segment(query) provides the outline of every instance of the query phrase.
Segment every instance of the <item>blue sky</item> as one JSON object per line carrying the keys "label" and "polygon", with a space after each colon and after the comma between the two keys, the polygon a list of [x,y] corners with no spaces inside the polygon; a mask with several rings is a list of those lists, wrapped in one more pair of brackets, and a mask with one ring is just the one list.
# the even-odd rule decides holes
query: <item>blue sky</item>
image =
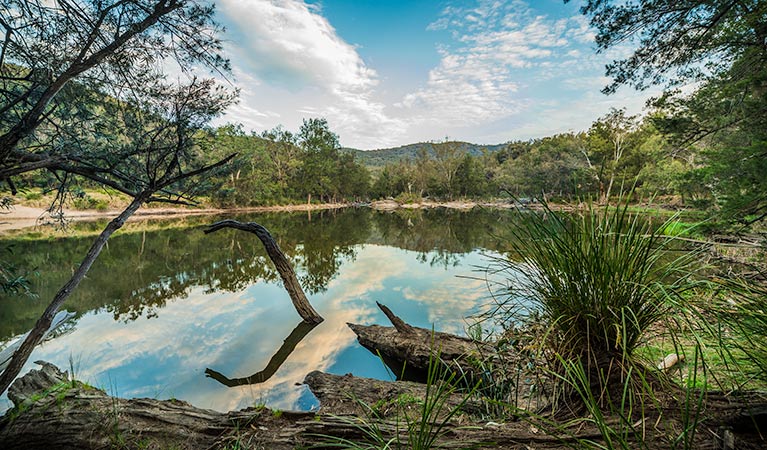
{"label": "blue sky", "polygon": [[560,132],[585,129],[611,107],[627,107],[631,113],[640,112],[647,98],[656,92],[637,92],[624,87],[615,95],[605,96],[599,91],[608,81],[604,76],[604,64],[626,55],[626,47],[598,55],[594,52],[593,33],[584,17],[578,14],[579,1],[564,4],[561,0],[479,0],[475,1],[419,0],[222,0],[217,3],[219,20],[227,27],[226,50],[232,62],[235,83],[242,89],[240,102],[220,122],[239,122],[258,132],[281,124],[291,130],[297,130],[303,118],[325,117],[345,146],[372,149],[446,138],[488,144],[545,136]]}

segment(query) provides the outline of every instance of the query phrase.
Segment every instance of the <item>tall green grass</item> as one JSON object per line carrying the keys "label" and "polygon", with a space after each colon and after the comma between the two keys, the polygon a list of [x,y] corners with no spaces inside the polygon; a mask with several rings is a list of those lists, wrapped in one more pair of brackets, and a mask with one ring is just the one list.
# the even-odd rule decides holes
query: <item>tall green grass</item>
{"label": "tall green grass", "polygon": [[708,330],[718,342],[722,358],[740,375],[738,379],[742,385],[734,386],[734,389],[741,389],[744,385],[754,382],[757,387],[763,389],[767,381],[767,284],[754,281],[725,279],[720,284],[724,291],[709,308],[716,318],[715,326],[709,326]]}
{"label": "tall green grass", "polygon": [[494,258],[491,271],[506,274],[509,280],[506,296],[501,298],[489,314],[505,323],[520,324],[529,323],[532,317],[542,322],[545,329],[539,354],[555,366],[564,362],[581,362],[590,374],[600,370],[617,375],[623,375],[632,361],[632,356],[650,327],[672,314],[672,305],[684,302],[683,292],[694,288],[695,254],[679,248],[674,238],[662,235],[674,218],[659,224],[643,216],[630,213],[626,204],[616,207],[598,209],[590,204],[585,210],[574,213],[560,213],[546,207],[542,213],[520,212],[510,245],[509,256]]}

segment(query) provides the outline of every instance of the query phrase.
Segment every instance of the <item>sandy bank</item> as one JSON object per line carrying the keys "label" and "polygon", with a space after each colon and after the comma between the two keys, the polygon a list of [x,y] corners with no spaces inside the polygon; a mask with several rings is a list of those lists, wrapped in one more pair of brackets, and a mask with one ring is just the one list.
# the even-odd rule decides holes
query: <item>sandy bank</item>
{"label": "sandy bank", "polygon": [[[131,221],[201,215],[271,212],[292,212],[337,209],[361,205],[347,203],[332,203],[330,204],[300,204],[277,206],[223,209],[209,208],[202,209],[182,208],[143,208],[138,210],[130,220]],[[421,209],[444,208],[462,210],[468,210],[478,207],[501,209],[512,209],[515,205],[509,202],[498,201],[494,202],[482,202],[459,200],[455,201],[441,202],[427,200],[416,203],[401,204],[393,200],[381,200],[362,205],[381,211],[391,211],[399,209]],[[44,208],[17,205],[10,210],[0,212],[0,233],[7,231],[45,225],[54,221]],[[64,214],[65,219],[69,221],[90,221],[102,219],[110,219],[117,216],[121,211],[116,209],[106,211],[65,209]]]}
{"label": "sandy bank", "polygon": [[[183,208],[141,208],[128,220],[130,221],[200,215],[208,215],[232,213],[295,211],[321,210],[343,208],[351,205],[339,203],[335,204],[307,204],[261,207],[224,209],[208,208],[199,209]],[[9,210],[0,211],[0,233],[6,231],[33,227],[48,224],[54,221],[45,209],[18,205]],[[64,219],[70,221],[90,221],[104,219],[111,219],[120,214],[120,210],[97,211],[93,210],[76,210],[64,209]]]}

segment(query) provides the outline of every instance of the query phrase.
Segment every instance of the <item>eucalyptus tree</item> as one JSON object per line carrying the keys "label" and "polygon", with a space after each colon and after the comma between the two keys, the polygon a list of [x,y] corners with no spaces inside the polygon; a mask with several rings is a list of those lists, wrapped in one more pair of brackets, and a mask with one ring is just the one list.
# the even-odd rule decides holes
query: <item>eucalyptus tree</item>
{"label": "eucalyptus tree", "polygon": [[36,169],[58,170],[104,181],[90,170],[101,165],[91,158],[97,156],[82,149],[84,131],[97,132],[102,110],[90,107],[93,100],[108,94],[116,99],[137,101],[163,88],[163,66],[176,66],[185,72],[202,63],[215,70],[226,71],[227,63],[219,54],[221,46],[217,36],[221,28],[213,21],[213,6],[192,0],[6,0],[0,6],[0,32],[3,38],[0,54],[0,179],[6,180],[13,190],[12,177]]}
{"label": "eucalyptus tree", "polygon": [[639,124],[636,116],[626,115],[625,109],[618,109],[612,108],[607,114],[593,123],[588,132],[589,150],[590,154],[589,161],[599,161],[599,168],[597,173],[602,201],[609,201],[616,177],[621,169],[621,165],[629,152],[635,147],[634,137],[638,129]]}
{"label": "eucalyptus tree", "polygon": [[[607,66],[607,74],[613,81],[603,90],[610,94],[623,84],[643,89],[653,85],[663,86],[668,90],[655,103],[662,114],[656,120],[657,127],[668,135],[677,148],[699,146],[706,157],[706,167],[698,170],[691,177],[711,186],[712,191],[733,215],[742,221],[751,222],[767,218],[767,184],[764,179],[767,133],[767,51],[767,0],[586,0],[581,9],[596,30],[597,51],[603,52],[620,45],[632,44],[636,47],[628,57],[613,62]],[[678,88],[684,85],[693,86],[693,92],[686,95]]]}
{"label": "eucalyptus tree", "polygon": [[454,180],[456,176],[464,154],[465,153],[461,147],[461,142],[450,141],[446,138],[443,142],[433,143],[431,147],[434,157],[434,174],[436,179],[437,189],[451,200],[454,193]]}
{"label": "eucalyptus tree", "polygon": [[[16,376],[47,329],[59,308],[82,280],[112,234],[145,202],[188,203],[205,183],[189,181],[226,163],[230,158],[209,162],[202,154],[195,134],[234,101],[235,95],[210,79],[201,80],[190,75],[193,68],[203,65],[223,75],[228,69],[217,36],[221,29],[213,20],[213,6],[189,0],[80,0],[29,1],[9,0],[0,5],[0,27],[4,33],[0,56],[0,174],[14,192],[12,177],[36,170],[48,170],[60,180],[61,200],[70,182],[78,176],[125,193],[132,199],[129,205],[107,225],[93,243],[69,281],[59,290],[0,376],[0,392],[4,392]],[[176,65],[189,81],[168,84],[164,69]]]}
{"label": "eucalyptus tree", "polygon": [[297,174],[300,169],[302,162],[300,158],[300,150],[296,143],[296,135],[280,126],[278,126],[272,129],[262,132],[261,137],[267,140],[266,151],[268,156],[269,164],[278,187],[286,198],[292,194],[289,188],[291,184],[295,183]]}

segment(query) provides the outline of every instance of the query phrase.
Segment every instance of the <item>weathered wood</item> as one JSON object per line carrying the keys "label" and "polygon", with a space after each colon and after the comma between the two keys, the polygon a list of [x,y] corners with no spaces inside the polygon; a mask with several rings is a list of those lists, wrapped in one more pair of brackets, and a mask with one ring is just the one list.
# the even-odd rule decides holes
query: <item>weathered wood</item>
{"label": "weathered wood", "polygon": [[393,313],[388,307],[384,305],[379,302],[376,302],[377,306],[379,307],[389,320],[398,332],[410,335],[411,334],[416,333],[413,327],[406,323],[400,318]]}
{"label": "weathered wood", "polygon": [[[402,442],[407,442],[408,421],[420,421],[419,402],[425,399],[425,387],[416,383],[384,381],[312,372],[305,381],[321,401],[321,413],[301,412],[275,412],[263,407],[225,413],[197,408],[183,401],[142,399],[127,400],[111,397],[101,390],[69,380],[67,375],[51,364],[43,363],[41,369],[32,371],[15,382],[10,391],[17,407],[0,419],[0,448],[7,450],[44,448],[49,449],[101,449],[105,448],[180,449],[247,448],[282,450],[298,448],[331,448],[328,439],[341,438],[363,443],[371,426],[380,431],[385,441],[399,436]],[[585,439],[597,444],[602,443],[600,432],[588,421],[558,425],[545,421],[534,422],[522,421],[502,423],[473,421],[467,414],[453,417],[438,438],[439,448],[518,449],[553,449],[578,447]],[[718,420],[704,407],[693,448],[727,448],[750,449],[764,448],[764,438],[752,431],[742,434],[736,425]],[[668,436],[683,424],[679,417],[659,416],[648,409],[647,422],[656,424],[643,430],[643,449],[669,449]],[[744,404],[727,404],[727,410],[744,411]],[[639,448],[641,443],[632,441],[640,435],[629,435],[629,446]],[[413,406],[408,410],[399,399],[403,393]],[[751,411],[763,411],[765,406],[749,405]],[[715,433],[723,424],[727,433]],[[453,408],[453,399],[448,399],[447,408]],[[371,408],[361,408],[363,402]]]}
{"label": "weathered wood", "polygon": [[[21,408],[0,419],[0,448],[7,450],[40,448],[53,449],[156,448],[202,449],[228,447],[262,448],[278,450],[302,447],[323,448],[333,436],[362,442],[367,436],[365,428],[373,424],[388,439],[398,435],[405,442],[407,426],[400,412],[394,411],[380,418],[365,417],[340,406],[325,405],[322,414],[303,412],[282,412],[278,414],[266,408],[253,408],[227,413],[199,409],[183,401],[143,399],[126,400],[108,396],[104,391],[68,380],[66,374],[50,364],[44,363],[40,370],[34,370],[14,383],[13,393]],[[523,449],[525,443],[539,442],[542,448],[559,448],[560,438],[531,432],[527,425],[470,423],[461,419],[447,425],[439,441],[442,448],[468,448]],[[394,396],[405,392],[423,400],[423,387],[412,383],[395,383],[313,372],[306,381],[321,399],[340,398],[345,390],[362,395],[369,401],[376,397],[369,394],[373,385],[383,395]],[[411,417],[417,417],[419,407],[415,405]],[[579,437],[594,436],[590,432]]]}
{"label": "weathered wood", "polygon": [[[506,359],[505,363],[510,366],[514,359],[519,358],[510,352],[501,352],[492,344],[450,334],[409,325],[391,312],[387,306],[377,303],[395,327],[387,327],[371,325],[347,324],[357,336],[358,342],[373,353],[379,355],[399,379],[421,382],[425,381],[429,365],[437,361],[451,366],[462,375],[478,375],[496,360],[501,357]],[[483,360],[483,364],[477,363]]]}
{"label": "weathered wood", "polygon": [[261,241],[269,257],[274,264],[283,281],[285,287],[289,294],[294,306],[298,313],[305,322],[317,324],[324,320],[314,309],[309,302],[300,284],[290,263],[274,239],[265,227],[254,222],[243,223],[235,220],[224,220],[211,224],[208,228],[204,230],[204,234],[208,234],[224,228],[231,228],[252,233],[256,235]]}
{"label": "weathered wood", "polygon": [[[321,403],[319,413],[337,415],[352,415],[363,416],[370,413],[369,408],[374,408],[376,414],[383,418],[391,418],[396,411],[397,406],[402,404],[401,399],[424,399],[428,388],[425,384],[407,381],[399,381],[393,382],[347,375],[335,375],[313,370],[306,376],[304,382]],[[449,395],[445,405],[452,409],[462,404],[466,393],[454,392]],[[480,407],[476,402],[468,401],[462,410],[471,413],[479,411]]]}

